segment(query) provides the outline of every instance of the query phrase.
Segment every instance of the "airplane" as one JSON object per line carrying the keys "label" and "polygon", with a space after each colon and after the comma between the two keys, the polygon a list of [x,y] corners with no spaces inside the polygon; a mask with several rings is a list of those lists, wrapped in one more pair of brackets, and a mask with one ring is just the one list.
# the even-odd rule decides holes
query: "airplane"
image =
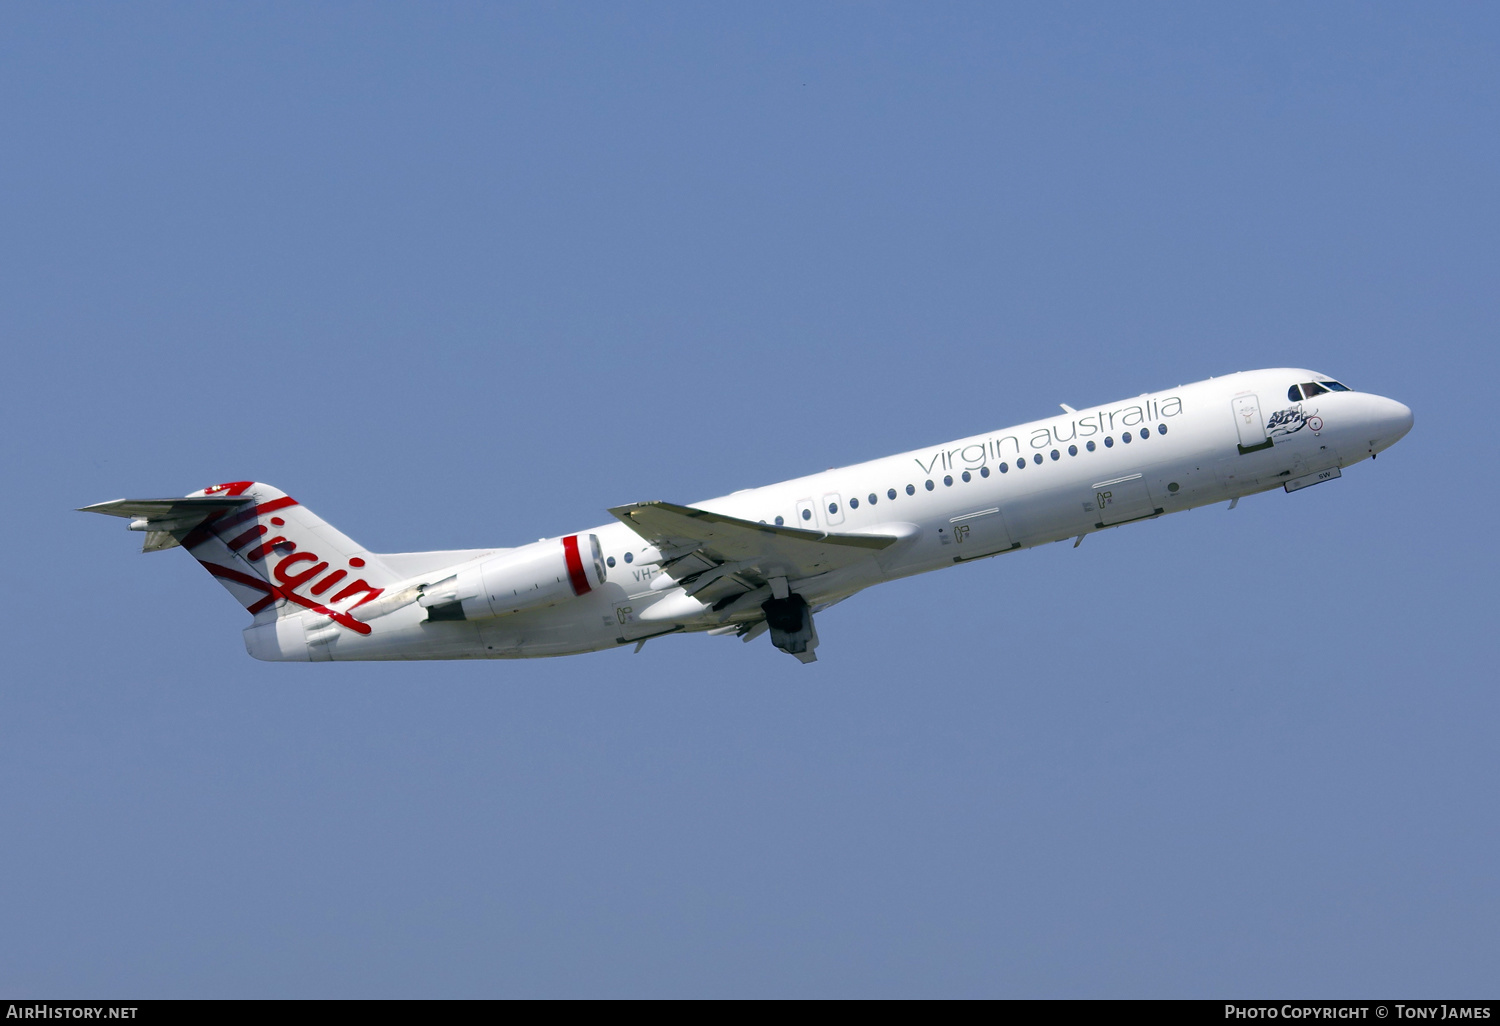
{"label": "airplane", "polygon": [[515,547],[386,554],[369,552],[277,488],[250,480],[218,484],[179,498],[118,500],[82,507],[82,511],[127,518],[148,552],[180,547],[192,554],[254,617],[243,636],[249,655],[268,662],[548,657],[611,649],[675,633],[703,632],[751,641],[768,632],[774,646],[807,664],[817,658],[815,614],[878,583],[1069,539],[1176,512],[1279,488],[1291,493],[1341,477],[1341,471],[1388,448],[1412,429],[1413,412],[1399,401],[1351,389],[1333,377],[1303,369],[1269,369],[1236,373],[1079,411],[1060,403],[1062,415],[687,505],[651,500],[612,507],[608,524]]}

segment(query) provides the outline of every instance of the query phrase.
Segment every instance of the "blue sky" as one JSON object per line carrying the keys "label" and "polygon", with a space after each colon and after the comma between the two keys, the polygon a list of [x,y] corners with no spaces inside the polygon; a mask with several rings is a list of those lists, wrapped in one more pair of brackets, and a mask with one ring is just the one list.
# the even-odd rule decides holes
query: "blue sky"
{"label": "blue sky", "polygon": [[[1494,510],[1500,19],[1487,5],[394,5],[5,5],[0,19],[0,335],[6,354],[3,455],[12,526],[0,733],[0,992],[94,996],[1493,996],[1500,941]],[[1307,365],[1411,405],[1417,428],[1396,448],[1323,488],[1253,498],[886,586],[820,616],[820,662],[805,668],[768,646],[697,636],[571,659],[473,664],[279,666],[243,653],[244,612],[181,553],[138,556],[138,536],[73,507],[251,477],[277,484],[376,551],[511,544],[603,522],[610,504],[695,500],[1241,368]]]}

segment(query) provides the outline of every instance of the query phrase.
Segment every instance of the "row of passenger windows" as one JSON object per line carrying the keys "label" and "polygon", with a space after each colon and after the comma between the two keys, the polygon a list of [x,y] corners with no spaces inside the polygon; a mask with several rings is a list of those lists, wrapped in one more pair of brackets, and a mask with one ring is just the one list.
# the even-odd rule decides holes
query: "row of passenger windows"
{"label": "row of passenger windows", "polygon": [[[974,472],[965,469],[958,478],[965,483],[973,480]],[[1141,427],[1138,433],[1140,439],[1145,440],[1152,435],[1151,427]],[[985,479],[991,476],[990,467],[984,466],[977,469],[978,476]],[[1081,452],[1076,443],[1068,446],[1067,453],[1070,457],[1075,457]],[[1132,432],[1123,432],[1120,441],[1125,444],[1131,444],[1134,439]],[[1039,466],[1044,463],[1044,454],[1036,453],[1031,458],[1033,464]],[[872,506],[879,502],[878,493],[871,492],[865,501]],[[885,494],[888,500],[894,500],[899,496],[896,488],[888,488]],[[812,520],[812,509],[804,508],[799,515],[805,521]],[[1001,474],[1008,474],[1012,466],[1002,461],[997,467]],[[1020,457],[1015,464],[1015,470],[1023,470],[1027,465],[1026,457]],[[1115,443],[1113,436],[1107,436],[1102,440],[1105,448],[1112,448]],[[1051,460],[1060,461],[1062,454],[1060,450],[1052,449],[1049,454]],[[852,497],[848,502],[850,509],[858,509],[862,500]],[[956,482],[952,475],[945,475],[942,480],[943,484],[950,487]],[[838,503],[829,503],[828,510],[829,515],[838,515]],[[909,497],[916,494],[916,485],[906,484],[905,492]],[[1090,439],[1083,447],[1090,452],[1097,451],[1096,443]],[[936,486],[933,480],[929,479],[924,482],[925,491],[934,491]],[[1166,425],[1158,425],[1155,429],[1156,434],[1165,435],[1168,431]],[[776,526],[785,526],[784,516],[777,516],[774,521]]]}

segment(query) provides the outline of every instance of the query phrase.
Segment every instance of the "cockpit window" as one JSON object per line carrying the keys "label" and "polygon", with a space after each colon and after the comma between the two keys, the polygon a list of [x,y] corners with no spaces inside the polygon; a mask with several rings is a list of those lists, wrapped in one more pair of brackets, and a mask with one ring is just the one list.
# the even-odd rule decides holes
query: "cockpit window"
{"label": "cockpit window", "polygon": [[1335,380],[1323,380],[1315,382],[1309,382],[1291,386],[1288,390],[1288,399],[1294,402],[1329,392],[1353,391],[1347,386]]}

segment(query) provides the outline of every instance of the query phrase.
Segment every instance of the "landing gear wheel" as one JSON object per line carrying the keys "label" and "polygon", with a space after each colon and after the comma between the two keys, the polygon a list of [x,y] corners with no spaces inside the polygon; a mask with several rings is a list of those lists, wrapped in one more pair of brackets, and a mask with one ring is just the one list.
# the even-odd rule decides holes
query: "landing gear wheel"
{"label": "landing gear wheel", "polygon": [[803,596],[791,594],[783,599],[770,599],[762,605],[771,633],[773,645],[804,663],[816,661],[815,649],[818,641],[811,611]]}

